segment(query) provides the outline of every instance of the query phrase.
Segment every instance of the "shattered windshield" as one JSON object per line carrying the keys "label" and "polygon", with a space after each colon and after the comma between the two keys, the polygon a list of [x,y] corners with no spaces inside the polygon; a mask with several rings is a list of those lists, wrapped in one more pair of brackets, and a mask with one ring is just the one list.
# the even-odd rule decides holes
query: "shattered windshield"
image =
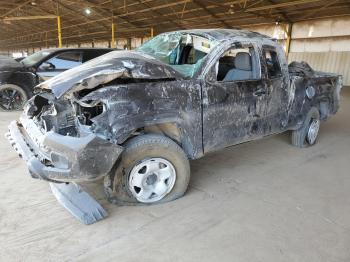
{"label": "shattered windshield", "polygon": [[186,33],[175,32],[171,33],[167,33],[159,35],[155,37],[138,48],[137,51],[147,54],[169,65],[184,76],[191,77],[195,74],[202,63],[205,57],[213,47],[217,45],[217,42],[197,35]]}
{"label": "shattered windshield", "polygon": [[49,52],[51,51],[46,50],[42,50],[42,51],[37,52],[27,57],[22,60],[21,61],[21,62],[24,66],[29,67],[34,65],[38,62],[42,60],[44,58],[50,55],[53,51]]}

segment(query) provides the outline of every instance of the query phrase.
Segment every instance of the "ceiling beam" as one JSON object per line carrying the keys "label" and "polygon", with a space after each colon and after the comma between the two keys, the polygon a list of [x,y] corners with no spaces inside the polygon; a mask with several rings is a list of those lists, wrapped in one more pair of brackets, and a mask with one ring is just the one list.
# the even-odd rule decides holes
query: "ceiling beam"
{"label": "ceiling beam", "polygon": [[340,1],[338,0],[334,0],[332,1],[331,1],[319,8],[312,10],[310,11],[312,12],[306,12],[306,14],[301,17],[301,19],[305,19],[308,18],[318,12],[324,9],[325,9],[330,6]]}
{"label": "ceiling beam", "polygon": [[7,21],[11,21],[26,20],[30,20],[47,19],[55,19],[58,17],[55,15],[43,15],[39,16],[39,15],[37,16],[24,16],[8,17],[3,18],[0,20]]}
{"label": "ceiling beam", "polygon": [[222,25],[228,28],[231,28],[232,26],[228,24],[225,20],[219,17],[213,12],[204,5],[204,4],[197,0],[192,0],[196,5],[200,7],[213,17],[215,19],[216,19],[221,22]]}
{"label": "ceiling beam", "polygon": [[[180,29],[184,29],[186,28],[182,25],[173,20],[166,18],[164,19],[171,22],[172,22]],[[158,15],[158,16],[155,17],[156,19],[160,17],[159,16],[161,17],[163,17],[163,14],[156,10],[153,11]],[[145,3],[140,0],[138,0],[139,3],[144,5],[148,8],[150,8],[149,4],[147,3]]]}
{"label": "ceiling beam", "polygon": [[[111,9],[105,8],[98,5],[94,5],[93,8],[95,8],[101,11],[102,13],[103,11],[105,15],[109,15],[111,18],[111,20],[115,18],[116,17],[118,17],[119,13],[116,13],[113,6],[113,0],[110,0],[111,4]],[[130,21],[130,20],[126,18],[120,17],[121,20],[124,21],[129,24],[133,27],[137,27],[139,26],[135,24],[131,22]],[[84,2],[86,2],[90,4],[90,5],[94,4],[89,0],[84,0]]]}
{"label": "ceiling beam", "polygon": [[[290,22],[292,22],[285,12],[284,11],[280,11],[277,7],[276,10],[278,13],[279,14],[281,15],[284,20],[284,22],[292,23]],[[270,4],[276,4],[274,0],[265,0]]]}
{"label": "ceiling beam", "polygon": [[[125,0],[114,0],[113,9],[110,1],[96,0],[58,0],[72,10],[62,7],[60,14],[64,22],[63,29],[69,43],[73,40],[78,39],[89,42],[90,38],[103,39],[104,32],[106,32],[105,39],[110,40],[110,23],[112,19],[112,9],[117,12],[114,17],[119,21],[117,29],[118,37],[138,35],[149,35],[150,26],[157,28],[157,32],[162,32],[184,28],[223,27],[228,27],[252,24],[270,24],[277,21],[283,22],[290,18],[292,22],[323,17],[329,14],[329,17],[342,14],[350,14],[348,4],[343,0],[300,0],[281,1],[273,0],[223,0],[219,1],[211,0],[139,0],[135,1]],[[0,42],[1,46],[22,43],[28,46],[33,41],[44,39],[46,33],[50,34],[47,39],[54,39],[57,29],[48,25],[52,23],[42,23],[32,19],[25,20],[17,18],[24,21],[10,24],[3,24],[0,16]],[[13,4],[11,9],[7,8],[7,12],[16,8],[21,11],[13,13],[10,18],[16,15],[34,17],[40,14],[51,15],[55,12],[45,12],[45,9],[50,11],[56,9],[57,0],[41,0],[40,3],[46,3],[35,6],[29,4],[24,8],[19,8],[18,4]],[[86,16],[83,11],[85,7],[90,7],[95,15]],[[228,11],[230,7],[235,12],[230,15]],[[231,7],[232,3],[236,6],[236,11]],[[54,2],[54,9],[48,7]],[[195,3],[200,2],[205,9]],[[186,9],[181,7],[187,3]],[[10,7],[9,3],[3,6]]]}
{"label": "ceiling beam", "polygon": [[[77,27],[81,28],[85,25],[91,24],[95,23],[100,24],[100,22],[110,18],[102,18],[104,19],[92,20],[87,22],[74,24],[64,27],[62,28],[64,29],[68,29],[73,27]],[[179,20],[179,18],[173,19],[169,19],[172,21],[176,21],[176,19],[180,21],[185,21],[191,26],[192,21],[190,20],[198,20],[202,21],[210,17],[210,15],[201,15],[203,16],[192,17],[184,19]],[[39,32],[25,35],[28,36],[36,35],[40,35],[44,32],[53,33],[58,29],[55,29],[51,30],[43,31]],[[13,38],[14,37],[0,40],[0,42],[9,41],[13,40],[16,41],[17,37]],[[151,19],[149,18],[143,18],[134,20],[132,21],[145,21]],[[289,12],[289,14],[293,14],[293,13],[297,14],[300,13],[300,8],[299,10],[295,10],[291,12]],[[248,18],[241,16],[245,13],[240,13],[240,14],[239,18],[244,20]],[[156,24],[155,25],[158,26],[168,22],[164,21]],[[218,16],[223,16],[227,13],[223,12],[221,13],[217,13]],[[172,16],[177,14],[175,13],[171,13],[163,16]],[[264,24],[270,23],[274,21],[263,21]],[[154,24],[144,24],[149,27],[153,25]],[[199,8],[193,9],[197,11],[201,8]],[[236,18],[238,14],[235,14]],[[188,12],[190,11],[185,11]],[[183,12],[178,12],[181,13]]]}
{"label": "ceiling beam", "polygon": [[1,17],[5,17],[9,15],[10,14],[11,14],[17,10],[31,2],[31,0],[28,0],[24,2],[21,4],[20,4],[12,9],[6,12],[0,16]]}
{"label": "ceiling beam", "polygon": [[257,7],[255,7],[247,8],[246,11],[259,11],[273,9],[285,7],[298,5],[311,3],[323,1],[324,0],[298,0],[294,1],[291,1],[280,3],[268,5],[264,5]]}
{"label": "ceiling beam", "polygon": [[[59,2],[59,7],[62,7],[67,10],[74,14],[78,15],[84,19],[86,21],[92,21],[88,19],[83,13],[78,11],[73,8],[72,9],[69,5],[68,7],[67,5],[62,3],[62,1]],[[109,29],[109,27],[102,23],[101,25],[106,29]],[[64,29],[63,27],[62,30]],[[57,2],[58,4],[58,1]]]}
{"label": "ceiling beam", "polygon": [[[256,9],[269,9],[278,7],[282,4],[285,6],[289,6],[304,3],[317,2],[322,0],[300,0],[298,1],[286,2],[279,4],[266,5],[261,7],[256,7],[255,9],[249,8],[245,9],[246,12],[253,11]],[[145,9],[138,10],[126,13],[127,14],[118,14],[115,16],[120,18],[123,17],[127,15],[132,15],[137,13],[142,12],[150,11],[177,5],[179,4],[183,4],[189,0],[184,0],[186,1],[182,1],[174,2],[169,4],[159,5]],[[220,5],[216,4],[216,6],[226,6],[226,7],[232,4],[233,3],[238,3],[243,1],[241,0],[237,0],[239,1],[234,1],[221,4]],[[211,6],[206,6],[207,9],[215,8],[215,4]],[[151,0],[146,0],[148,1],[142,1],[145,2],[151,2]],[[119,9],[123,7],[119,7],[118,9]],[[80,24],[79,22],[77,25]]]}

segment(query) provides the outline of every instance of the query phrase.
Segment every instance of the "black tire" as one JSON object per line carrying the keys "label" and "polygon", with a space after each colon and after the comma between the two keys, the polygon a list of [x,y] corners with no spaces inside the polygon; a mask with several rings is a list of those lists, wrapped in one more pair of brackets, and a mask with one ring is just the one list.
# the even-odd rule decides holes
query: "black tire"
{"label": "black tire", "polygon": [[320,121],[320,116],[318,108],[312,107],[308,113],[304,121],[302,126],[297,130],[293,130],[291,136],[292,140],[292,144],[295,146],[302,148],[314,145],[316,143],[317,139],[317,137],[313,142],[309,143],[311,142],[308,139],[308,133],[310,126],[311,123],[315,120]]}
{"label": "black tire", "polygon": [[[172,140],[162,135],[154,134],[144,134],[136,137],[127,142],[123,153],[113,172],[106,176],[104,182],[104,186],[105,192],[109,201],[115,204],[127,204],[131,205],[142,204],[155,204],[162,203],[174,200],[184,195],[188,187],[190,176],[190,167],[188,159],[181,147]],[[170,162],[173,166],[176,172],[176,177],[175,182],[170,192],[167,193],[163,198],[158,201],[150,203],[143,203],[136,199],[136,198],[129,189],[129,177],[132,169],[139,164],[153,158],[163,158]]]}
{"label": "black tire", "polygon": [[[21,87],[13,84],[2,84],[4,85],[0,85],[0,111],[18,111],[23,109],[23,106],[27,101],[29,97],[25,90]],[[13,101],[9,101],[12,97]],[[11,95],[12,91],[15,94]],[[20,99],[20,101],[17,100]]]}

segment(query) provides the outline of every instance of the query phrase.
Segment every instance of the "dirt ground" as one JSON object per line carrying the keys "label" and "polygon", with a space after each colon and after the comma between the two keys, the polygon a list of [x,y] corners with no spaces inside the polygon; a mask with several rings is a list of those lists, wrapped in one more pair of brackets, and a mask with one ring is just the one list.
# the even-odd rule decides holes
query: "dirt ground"
{"label": "dirt ground", "polygon": [[345,88],[342,94],[341,109],[337,115],[322,125],[318,144],[311,148],[299,149],[291,146],[288,133],[226,149],[191,163],[192,175],[189,190],[183,198],[170,203],[148,207],[114,206],[104,199],[101,181],[87,184],[89,191],[109,212],[109,218],[89,226],[83,225],[58,204],[46,182],[32,179],[27,173],[25,164],[17,156],[3,136],[11,119],[16,119],[19,113],[0,113],[0,261],[174,261],[272,261],[319,262],[350,261],[350,88]]}

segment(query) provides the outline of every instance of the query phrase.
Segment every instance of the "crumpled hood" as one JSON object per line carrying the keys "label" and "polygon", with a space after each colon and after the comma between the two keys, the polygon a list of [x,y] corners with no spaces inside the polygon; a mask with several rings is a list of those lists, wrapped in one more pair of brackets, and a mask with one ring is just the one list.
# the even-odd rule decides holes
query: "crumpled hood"
{"label": "crumpled hood", "polygon": [[17,71],[23,69],[24,67],[23,65],[12,58],[4,56],[0,56],[0,71]]}
{"label": "crumpled hood", "polygon": [[38,85],[37,88],[47,89],[51,89],[54,95],[58,98],[64,95],[73,93],[80,90],[89,89],[93,89],[99,85],[108,83],[115,79],[120,78],[149,79],[180,79],[184,77],[181,74],[177,72],[168,65],[157,60],[150,56],[134,51],[114,51],[89,61],[82,65],[66,71]]}

